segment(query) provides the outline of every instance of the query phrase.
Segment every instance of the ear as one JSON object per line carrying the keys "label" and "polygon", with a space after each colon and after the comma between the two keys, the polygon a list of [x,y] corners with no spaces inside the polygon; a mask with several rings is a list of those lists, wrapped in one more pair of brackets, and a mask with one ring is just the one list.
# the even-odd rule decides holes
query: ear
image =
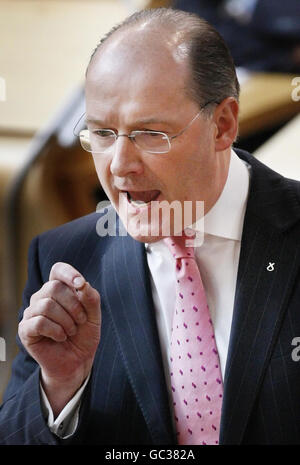
{"label": "ear", "polygon": [[215,143],[215,147],[216,151],[222,151],[226,149],[232,145],[236,138],[238,130],[238,113],[239,107],[238,103],[234,97],[228,97],[219,104],[215,110],[213,118],[214,122],[216,126]]}

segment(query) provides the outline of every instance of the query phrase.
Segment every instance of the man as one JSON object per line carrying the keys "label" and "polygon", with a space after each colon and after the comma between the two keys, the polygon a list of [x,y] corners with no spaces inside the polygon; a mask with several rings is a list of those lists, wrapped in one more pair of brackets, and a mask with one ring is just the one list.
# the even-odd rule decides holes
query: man
{"label": "man", "polygon": [[[6,392],[0,416],[1,444],[226,444],[259,444],[300,443],[299,367],[292,357],[293,341],[300,333],[299,303],[300,293],[299,279],[300,185],[270,170],[247,153],[231,150],[238,128],[238,85],[232,60],[222,39],[208,24],[195,16],[167,9],[157,9],[135,14],[105,37],[93,55],[87,71],[86,88],[86,113],[89,141],[82,139],[83,145],[92,151],[100,182],[123,223],[132,224],[138,214],[151,211],[152,205],[176,202],[184,210],[187,201],[192,206],[189,226],[171,216],[169,236],[173,236],[170,244],[163,231],[163,219],[141,214],[140,228],[129,228],[131,235],[98,237],[96,229],[99,215],[93,214],[34,238],[29,253],[29,272],[19,327],[20,352],[14,363],[12,377]],[[194,352],[185,351],[182,369],[173,372],[173,350],[190,342],[171,338],[176,331],[175,315],[185,311],[184,306],[174,308],[175,300],[186,298],[178,289],[181,277],[175,275],[189,266],[194,267],[185,284],[191,284],[199,267],[202,281],[188,298],[195,299],[195,292],[201,290],[201,301],[193,304],[193,316],[209,312],[209,329],[200,327],[197,339],[210,338],[209,356],[198,349],[194,366]],[[198,201],[204,202],[204,242],[194,248],[186,245],[186,259],[178,261],[176,236],[184,238],[201,232],[201,218],[196,207]],[[198,369],[188,395],[196,391],[192,405],[178,379]],[[215,395],[206,391],[213,369]],[[157,235],[152,235],[150,226],[156,226]]]}

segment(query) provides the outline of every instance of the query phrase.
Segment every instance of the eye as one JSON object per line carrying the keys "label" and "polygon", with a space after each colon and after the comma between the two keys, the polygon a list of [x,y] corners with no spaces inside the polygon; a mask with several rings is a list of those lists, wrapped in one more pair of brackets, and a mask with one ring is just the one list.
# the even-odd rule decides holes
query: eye
{"label": "eye", "polygon": [[148,134],[153,137],[162,137],[162,134],[160,132],[156,132],[152,131],[153,132],[149,132]]}
{"label": "eye", "polygon": [[165,137],[165,134],[161,132],[157,131],[149,130],[143,130],[145,131],[141,131],[140,134],[146,136],[144,137],[155,138],[163,138],[164,135]]}
{"label": "eye", "polygon": [[115,133],[111,130],[105,129],[97,129],[92,131],[94,135],[95,135],[101,138],[115,137]]}

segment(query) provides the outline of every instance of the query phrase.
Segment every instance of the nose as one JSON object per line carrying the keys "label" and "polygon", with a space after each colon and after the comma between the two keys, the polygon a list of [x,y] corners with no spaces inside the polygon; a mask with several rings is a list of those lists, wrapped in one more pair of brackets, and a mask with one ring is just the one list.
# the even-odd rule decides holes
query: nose
{"label": "nose", "polygon": [[143,170],[143,165],[138,148],[136,146],[128,137],[121,135],[120,134],[112,149],[112,158],[110,166],[110,171],[114,176],[123,177],[129,174],[141,174]]}

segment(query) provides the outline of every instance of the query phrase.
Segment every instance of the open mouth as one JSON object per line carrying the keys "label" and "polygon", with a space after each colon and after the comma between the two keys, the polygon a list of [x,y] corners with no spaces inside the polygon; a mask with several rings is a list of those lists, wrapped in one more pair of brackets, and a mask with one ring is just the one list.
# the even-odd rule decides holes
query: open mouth
{"label": "open mouth", "polygon": [[160,190],[150,190],[148,191],[126,191],[127,196],[129,203],[136,207],[141,207],[149,205],[152,201],[156,200],[160,194]]}

